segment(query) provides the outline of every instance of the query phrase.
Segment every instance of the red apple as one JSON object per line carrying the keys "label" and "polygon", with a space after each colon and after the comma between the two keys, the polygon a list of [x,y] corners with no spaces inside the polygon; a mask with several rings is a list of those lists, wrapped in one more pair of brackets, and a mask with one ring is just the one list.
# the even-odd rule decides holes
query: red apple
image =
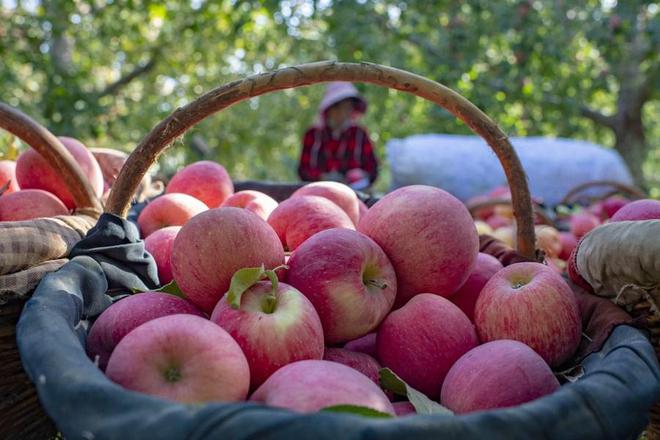
{"label": "red apple", "polygon": [[624,206],[631,202],[623,197],[617,196],[611,196],[601,202],[602,209],[604,214],[605,214],[606,218],[612,218],[616,212]]}
{"label": "red apple", "polygon": [[[16,165],[16,176],[21,189],[41,189],[56,195],[70,210],[76,207],[72,197],[58,171],[49,163],[35,149],[28,149],[19,156]],[[59,137],[60,141],[72,155],[88,180],[97,197],[101,197],[103,193],[103,176],[99,165],[91,152],[80,142],[75,139],[67,137]]]}
{"label": "red apple", "polygon": [[600,220],[594,215],[588,212],[585,211],[571,215],[570,220],[570,231],[576,238],[580,238],[599,225],[600,225]]}
{"label": "red apple", "polygon": [[181,227],[179,226],[169,226],[155,231],[144,240],[145,249],[152,255],[157,265],[159,281],[163,285],[170,283],[173,279],[171,264],[171,257],[174,241]]}
{"label": "red apple", "polygon": [[512,221],[510,218],[500,215],[496,214],[487,218],[486,223],[494,230],[503,227],[512,225]]}
{"label": "red apple", "polygon": [[488,254],[483,253],[479,253],[477,257],[477,261],[475,266],[465,283],[449,299],[464,312],[469,319],[473,322],[475,304],[483,287],[492,276],[504,267],[498,259]]}
{"label": "red apple", "polygon": [[369,208],[368,207],[362,200],[358,200],[359,208],[359,218],[361,218],[365,215]]}
{"label": "red apple", "polygon": [[228,197],[222,204],[223,207],[232,207],[243,208],[251,211],[260,216],[262,219],[267,220],[274,209],[278,206],[278,202],[269,196],[259,191],[247,190],[240,191]]}
{"label": "red apple", "polygon": [[137,327],[154,319],[173,314],[190,314],[200,316],[204,316],[198,309],[185,300],[170,294],[155,292],[143,292],[124,298],[114,303],[103,312],[96,320],[89,331],[86,349],[90,358],[94,360],[98,355],[98,364],[101,369],[105,369],[111,354],[118,343],[130,332]]}
{"label": "red apple", "polygon": [[447,299],[433,294],[420,294],[415,296],[403,307],[390,313],[379,329],[377,339],[378,358],[384,366],[389,368],[410,385],[435,400],[439,397],[442,384],[447,373],[457,359],[478,344],[477,336],[473,325],[464,313]]}
{"label": "red apple", "polygon": [[69,214],[67,207],[54,195],[46,191],[35,189],[25,189],[0,196],[0,221],[18,221],[44,217],[50,217]]}
{"label": "red apple", "polygon": [[198,214],[208,210],[208,207],[201,201],[187,194],[171,193],[159,196],[145,206],[138,216],[137,222],[144,239],[154,232],[159,229],[170,226],[182,226],[192,218]]}
{"label": "red apple", "polygon": [[649,220],[660,219],[660,201],[649,199],[644,199],[631,202],[622,207],[612,216],[611,220],[612,222],[636,220]]}
{"label": "red apple", "polygon": [[456,413],[461,414],[481,410],[509,407],[520,405],[556,391],[561,386],[550,368],[536,352],[523,343],[512,340],[498,340],[483,344],[469,351],[456,362],[447,375],[441,391],[441,404]]}
{"label": "red apple", "polygon": [[107,365],[106,374],[111,380],[128,389],[153,395],[184,403],[200,403],[212,401],[222,401],[231,402],[244,400],[247,396],[250,378],[247,360],[238,345],[225,330],[213,323],[199,316],[180,314],[158,318],[141,325],[126,335],[115,348]]}
{"label": "red apple", "polygon": [[402,417],[416,415],[416,410],[414,406],[408,401],[401,401],[392,403],[395,412],[397,417]]}
{"label": "red apple", "polygon": [[325,198],[318,196],[296,196],[283,201],[269,216],[268,222],[275,231],[283,244],[288,250],[293,251],[311,236],[326,229],[339,228],[356,229],[346,213],[334,203]]}
{"label": "red apple", "polygon": [[339,182],[329,181],[311,182],[310,183],[295,191],[291,197],[304,196],[318,196],[323,197],[331,201],[341,208],[348,216],[354,225],[357,225],[359,218],[359,200],[355,192],[348,186]]}
{"label": "red apple", "polygon": [[[16,162],[9,160],[2,160],[0,163],[0,193],[7,195],[11,193],[19,190],[19,186],[16,177],[15,171],[16,167]],[[2,192],[4,187],[8,184],[8,185],[4,192]]]}
{"label": "red apple", "polygon": [[323,358],[324,346],[323,330],[318,315],[310,301],[296,289],[284,283],[277,283],[274,292],[271,282],[257,282],[235,300],[236,309],[230,304],[231,296],[227,295],[220,300],[214,309],[211,320],[226,330],[237,342],[244,352],[250,367],[251,389],[256,389],[278,369],[295,361]]}
{"label": "red apple", "polygon": [[[486,206],[481,208],[472,210],[472,214],[475,219],[479,220],[484,221],[490,217],[494,214],[494,206]],[[490,201],[492,199],[490,196],[483,194],[469,198],[466,203],[466,206],[472,206],[486,202]]]}
{"label": "red apple", "polygon": [[381,389],[364,375],[349,367],[338,363],[320,360],[306,360],[288,364],[277,371],[260,387],[255,391],[250,400],[272,406],[287,408],[297,412],[309,413],[318,411],[324,408],[339,405],[353,405],[367,407],[382,412],[394,415],[394,410],[390,402]]}
{"label": "red apple", "polygon": [[365,375],[379,386],[379,373],[381,366],[378,361],[368,354],[352,351],[342,348],[326,348],[323,357],[324,360],[339,363],[345,365],[354,369]]}
{"label": "red apple", "polygon": [[210,314],[217,303],[229,288],[231,279],[237,270],[248,267],[260,267],[263,263],[268,270],[284,264],[284,251],[278,237],[265,221],[255,214],[247,210],[239,208],[228,207],[208,210],[196,216],[185,224],[179,232],[174,243],[171,260],[173,275],[178,285],[190,301],[205,312]]}
{"label": "red apple", "polygon": [[363,336],[377,327],[390,310],[394,302],[397,289],[397,282],[394,270],[386,255],[375,242],[365,235],[355,231],[337,228],[319,232],[307,240],[294,251],[288,262],[289,269],[286,275],[287,282],[298,289],[309,298],[319,314],[323,327],[326,342],[330,344],[345,342]]}
{"label": "red apple", "polygon": [[107,148],[90,148],[90,152],[93,154],[101,169],[104,181],[108,188],[112,186],[124,164],[128,156],[126,153],[118,150]]}
{"label": "red apple", "polygon": [[511,199],[511,192],[508,186],[498,186],[488,191],[487,195],[492,198]]}
{"label": "red apple", "polygon": [[373,332],[361,337],[348,342],[344,345],[344,349],[356,352],[364,353],[369,355],[377,359],[376,341],[377,333]]}
{"label": "red apple", "polygon": [[371,207],[365,216],[361,219],[358,230],[372,238],[385,251],[396,271],[398,289],[394,308],[400,307],[416,294],[424,292],[445,296],[451,295],[464,283],[474,266],[479,248],[478,236],[472,219],[466,207],[457,199],[450,194],[440,189],[427,186],[417,185],[401,188],[389,193]]}
{"label": "red apple", "polygon": [[566,261],[569,259],[572,252],[578,244],[578,240],[572,233],[568,232],[560,232],[559,237],[561,245],[561,251],[558,256],[562,260]]}
{"label": "red apple", "polygon": [[234,192],[233,184],[229,175],[223,166],[217,163],[210,161],[200,161],[189,165],[178,171],[172,178],[166,188],[166,193],[182,193],[190,195],[202,201],[210,208],[215,208],[221,206],[224,201]]}
{"label": "red apple", "polygon": [[607,218],[607,217],[604,210],[603,203],[605,201],[598,201],[586,208],[587,211],[592,214],[601,221]]}
{"label": "red apple", "polygon": [[476,303],[474,320],[481,342],[488,342],[499,339],[513,339],[527,344],[539,354],[552,367],[558,366],[570,358],[577,348],[581,337],[581,323],[578,306],[573,293],[562,277],[551,268],[542,264],[530,262],[512,264],[501,270],[492,277],[484,287]]}

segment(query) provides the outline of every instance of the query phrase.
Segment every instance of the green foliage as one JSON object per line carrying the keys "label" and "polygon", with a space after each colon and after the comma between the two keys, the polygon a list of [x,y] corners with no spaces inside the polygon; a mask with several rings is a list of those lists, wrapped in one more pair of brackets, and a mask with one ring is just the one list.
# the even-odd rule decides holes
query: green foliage
{"label": "green foliage", "polygon": [[383,368],[379,370],[379,380],[382,388],[390,391],[400,396],[406,397],[413,406],[417,414],[436,414],[453,415],[452,411],[429,398],[421,392],[411,387],[397,375],[393,371],[388,368]]}
{"label": "green foliage", "polygon": [[276,296],[278,288],[278,280],[276,271],[287,266],[276,267],[272,270],[266,270],[263,264],[259,267],[245,268],[236,271],[232,277],[229,289],[226,293],[226,300],[233,309],[239,309],[241,304],[241,297],[245,292],[260,280],[269,279],[272,286],[272,290],[271,294],[267,295],[268,301],[264,305],[267,310],[266,313],[271,313],[274,309],[276,301]]}
{"label": "green foliage", "polygon": [[[114,0],[74,1],[54,0],[47,2],[4,2],[0,8],[0,84],[0,99],[20,108],[59,134],[78,137],[89,145],[131,150],[152,127],[178,107],[217,86],[246,75],[298,63],[329,59],[369,61],[403,68],[447,84],[480,106],[511,135],[543,135],[573,137],[613,146],[613,131],[582,116],[584,106],[609,115],[617,110],[623,67],[635,61],[643,74],[657,86],[658,54],[652,50],[660,41],[657,4],[642,0],[565,2],[546,0],[463,1],[311,0],[190,1]],[[294,180],[302,133],[314,119],[323,88],[316,86],[262,96],[237,105],[201,122],[160,159],[161,172],[167,175],[183,163],[206,157],[222,162],[236,179]],[[382,160],[387,139],[425,132],[466,133],[470,131],[445,111],[417,98],[379,87],[359,85],[371,105],[364,120]],[[652,186],[660,187],[660,127],[658,121],[657,87],[652,87],[644,113],[647,144],[653,147],[646,156],[645,172]],[[630,54],[631,41],[639,41],[637,58]],[[388,182],[386,170],[377,187],[385,190]],[[0,134],[0,151],[9,140]],[[193,140],[202,138],[209,151]]]}

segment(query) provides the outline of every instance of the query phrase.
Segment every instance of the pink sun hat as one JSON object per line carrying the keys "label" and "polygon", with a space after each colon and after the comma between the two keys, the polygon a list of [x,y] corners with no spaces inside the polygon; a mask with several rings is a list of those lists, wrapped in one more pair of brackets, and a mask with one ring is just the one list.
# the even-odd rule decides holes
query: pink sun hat
{"label": "pink sun hat", "polygon": [[324,114],[327,109],[336,104],[346,99],[353,98],[355,103],[355,111],[359,113],[365,113],[367,106],[367,102],[359,93],[352,83],[348,82],[332,82],[327,85],[325,94],[319,106],[319,113]]}

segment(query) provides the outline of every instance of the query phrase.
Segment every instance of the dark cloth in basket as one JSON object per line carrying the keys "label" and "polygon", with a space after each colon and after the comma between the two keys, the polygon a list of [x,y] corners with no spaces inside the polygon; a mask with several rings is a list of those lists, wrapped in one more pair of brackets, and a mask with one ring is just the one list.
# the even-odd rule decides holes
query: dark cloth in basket
{"label": "dark cloth in basket", "polygon": [[654,352],[644,334],[629,326],[621,325],[614,330],[599,351],[586,357],[582,363],[585,373],[577,382],[566,385],[554,394],[518,407],[459,416],[437,415],[408,417],[390,420],[374,419],[334,413],[299,414],[249,403],[184,405],[125,390],[108,380],[87,357],[84,348],[86,331],[85,318],[96,315],[111,302],[106,292],[110,286],[127,289],[152,287],[156,282],[156,271],[151,257],[143,251],[134,224],[110,215],[103,215],[98,224],[74,251],[75,257],[57,272],[46,276],[26,305],[17,328],[19,348],[25,368],[37,387],[42,404],[67,439],[199,439],[214,438],[241,439],[253,438],[266,439],[435,439],[608,439],[634,438],[646,426],[649,409],[660,395],[660,372]]}

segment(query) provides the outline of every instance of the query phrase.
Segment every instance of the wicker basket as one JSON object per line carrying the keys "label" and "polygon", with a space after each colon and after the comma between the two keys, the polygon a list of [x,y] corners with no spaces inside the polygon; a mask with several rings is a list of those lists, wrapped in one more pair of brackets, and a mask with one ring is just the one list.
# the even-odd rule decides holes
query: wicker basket
{"label": "wicker basket", "polygon": [[[540,208],[534,209],[525,174],[520,162],[506,135],[492,120],[467,100],[453,91],[435,82],[402,70],[368,63],[355,64],[334,62],[320,62],[291,67],[239,80],[213,90],[176,111],[156,126],[140,143],[129,157],[112,189],[105,212],[125,216],[130,203],[130,198],[142,178],[156,159],[173,141],[207,117],[244,100],[278,90],[293,88],[331,81],[346,81],[370,83],[406,92],[428,100],[446,109],[468,125],[474,132],[483,138],[494,151],[504,169],[512,194],[511,200],[490,202],[497,204],[507,203],[512,206],[517,225],[517,250],[523,256],[535,260],[541,254],[535,251],[534,218],[535,213],[544,224],[554,225],[553,221]],[[616,182],[596,181],[584,184],[574,189],[564,198],[564,202],[572,200],[578,194],[590,187],[608,185],[616,190],[637,198],[645,196],[639,190]],[[653,345],[659,350],[660,319],[656,317],[652,322]],[[653,414],[652,426],[648,433],[660,432],[660,428],[654,428],[656,421],[660,421],[660,407]]]}
{"label": "wicker basket", "polygon": [[569,205],[585,199],[582,193],[588,189],[600,187],[608,187],[612,188],[611,191],[600,197],[596,198],[586,198],[586,201],[590,202],[594,199],[603,199],[616,194],[622,194],[635,199],[639,199],[647,197],[645,193],[637,188],[617,181],[605,180],[595,180],[580,184],[569,191],[560,202],[560,205]]}
{"label": "wicker basket", "polygon": [[[145,173],[167,147],[189,129],[209,116],[241,101],[270,92],[330,81],[365,82],[395,89],[421,97],[443,107],[465,123],[477,134],[486,140],[497,156],[503,167],[512,193],[512,206],[517,225],[517,251],[528,259],[536,259],[534,228],[534,211],[525,175],[518,158],[507,137],[492,120],[467,100],[451,90],[435,82],[401,70],[368,63],[357,64],[334,62],[320,62],[286,68],[272,72],[249,77],[215,89],[176,111],[156,126],[140,143],[129,157],[112,188],[106,207],[106,212],[125,217],[128,211],[131,197]],[[122,402],[122,407],[106,416],[121,415],[116,419],[104,419],[104,414],[94,414],[94,426],[99,432],[99,436],[112,437],[120,425],[134,435],[157,435],[155,422],[160,417],[170,418],[176,414],[190,413],[187,409],[181,410],[171,403],[112,387],[106,378],[98,378],[98,371],[90,362],[80,366],[98,388],[113,393],[113,401]],[[62,423],[63,432],[79,432],[77,422],[66,412],[54,407],[49,409],[54,418]],[[130,405],[137,409],[147,407],[151,409],[149,420],[136,419],[136,414],[131,416]],[[76,353],[82,358],[84,354],[76,344]],[[209,411],[219,405],[211,403],[208,407]],[[77,394],[73,393],[64,397],[70,400]],[[30,365],[32,373],[36,373],[35,365]],[[195,414],[201,414],[204,408],[200,408]],[[102,396],[93,396],[97,401]]]}
{"label": "wicker basket", "polygon": [[[56,432],[54,426],[44,413],[39,403],[35,388],[24,373],[16,344],[16,331],[15,327],[21,312],[24,300],[9,299],[0,302],[0,378],[0,439],[45,439],[54,436]],[[75,212],[97,217],[102,208],[82,170],[68,151],[53,134],[23,113],[3,103],[0,103],[0,127],[15,135],[37,151],[59,170],[62,177],[78,206],[83,207]],[[6,222],[10,227],[13,222]]]}

